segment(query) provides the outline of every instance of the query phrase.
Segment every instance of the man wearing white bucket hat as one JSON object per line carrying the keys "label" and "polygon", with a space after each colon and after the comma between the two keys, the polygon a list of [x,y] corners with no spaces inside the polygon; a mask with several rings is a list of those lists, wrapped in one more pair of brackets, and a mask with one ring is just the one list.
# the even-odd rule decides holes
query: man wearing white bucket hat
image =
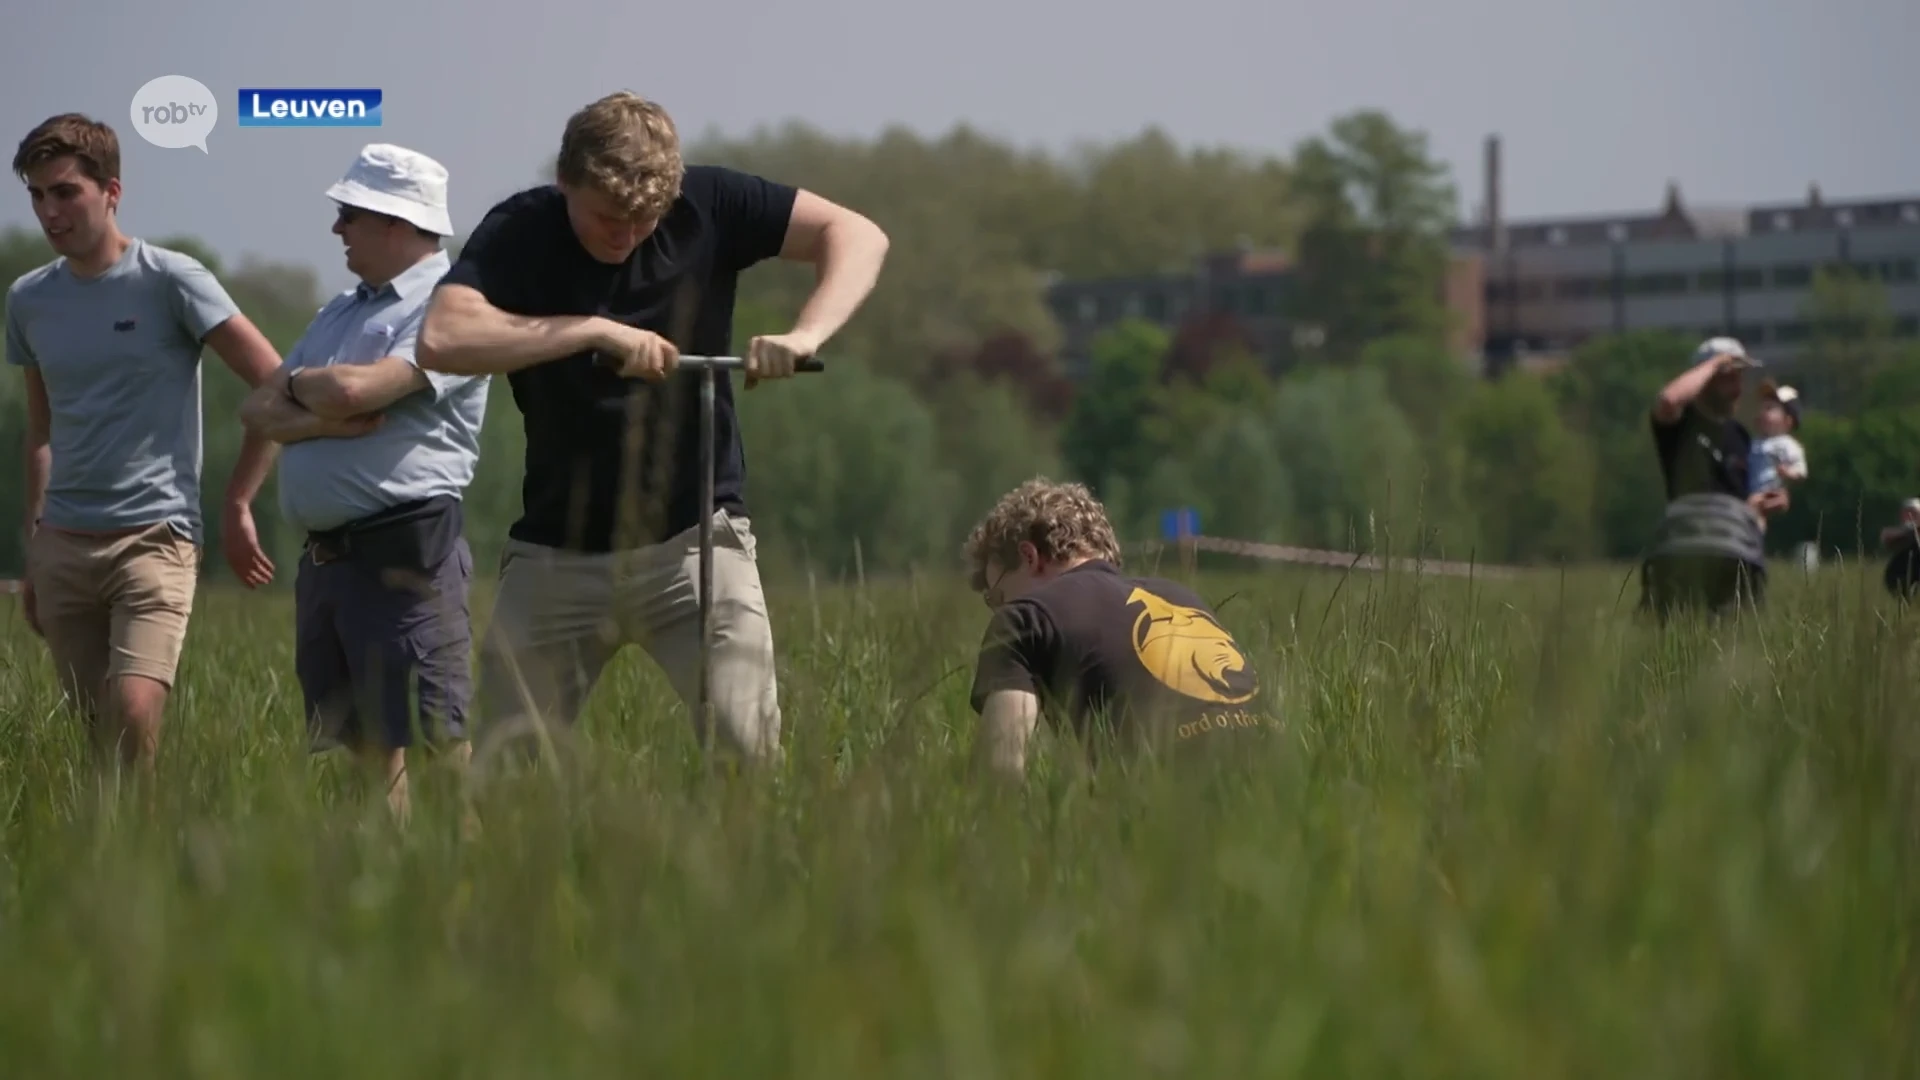
{"label": "man wearing white bucket hat", "polygon": [[369,144],[326,196],[339,205],[333,231],[343,239],[347,265],[362,282],[324,305],[275,378],[249,398],[242,415],[248,427],[284,445],[278,478],[282,512],[308,536],[296,584],[296,665],[316,750],[346,744],[382,773],[395,814],[408,811],[405,750],[416,742],[465,744],[465,713],[471,693],[468,587],[473,565],[463,533],[462,498],[476,468],[489,379],[422,371],[414,352],[427,300],[451,263],[440,242],[453,233],[447,207],[447,170],[426,155],[390,144]]}

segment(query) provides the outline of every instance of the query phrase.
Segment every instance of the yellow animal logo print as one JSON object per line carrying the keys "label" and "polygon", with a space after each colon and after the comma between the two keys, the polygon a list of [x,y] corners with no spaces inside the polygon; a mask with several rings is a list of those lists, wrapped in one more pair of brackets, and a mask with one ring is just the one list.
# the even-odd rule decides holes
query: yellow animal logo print
{"label": "yellow animal logo print", "polygon": [[1142,604],[1132,629],[1132,643],[1141,662],[1162,684],[1185,696],[1212,703],[1237,704],[1251,700],[1258,686],[1244,656],[1230,634],[1203,610],[1170,602],[1137,586],[1128,597],[1127,605]]}

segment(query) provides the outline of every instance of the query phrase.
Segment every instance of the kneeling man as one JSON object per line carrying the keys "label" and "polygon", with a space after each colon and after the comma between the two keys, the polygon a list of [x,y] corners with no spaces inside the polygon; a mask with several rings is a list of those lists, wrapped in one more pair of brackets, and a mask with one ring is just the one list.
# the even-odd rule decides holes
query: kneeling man
{"label": "kneeling man", "polygon": [[1027,744],[1043,712],[1057,729],[1063,723],[1084,740],[1105,735],[1137,746],[1170,746],[1177,751],[1218,745],[1224,733],[1261,727],[1258,678],[1237,643],[1197,594],[1172,581],[1123,575],[1117,541],[1102,506],[1085,487],[1037,478],[1008,493],[975,529],[965,545],[974,588],[993,611],[971,690],[971,704],[982,717],[975,746],[975,765],[1014,779],[1024,775]]}
{"label": "kneeling man", "polygon": [[284,444],[279,473],[280,506],[289,521],[308,533],[296,583],[296,662],[316,751],[346,744],[382,773],[393,812],[404,819],[408,808],[405,750],[417,740],[413,698],[418,695],[418,734],[466,749],[464,722],[471,691],[468,591],[473,561],[463,533],[462,497],[476,470],[489,379],[425,372],[414,354],[427,300],[451,263],[440,242],[453,234],[446,202],[447,172],[437,161],[402,147],[372,143],[327,195],[339,205],[333,230],[344,242],[347,265],[363,282],[324,306],[276,376],[250,398],[242,412],[248,427]]}

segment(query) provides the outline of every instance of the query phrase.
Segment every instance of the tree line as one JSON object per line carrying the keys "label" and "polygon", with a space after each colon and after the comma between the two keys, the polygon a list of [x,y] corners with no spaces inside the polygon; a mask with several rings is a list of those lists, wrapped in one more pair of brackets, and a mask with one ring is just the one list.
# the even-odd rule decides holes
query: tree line
{"label": "tree line", "polygon": [[[960,539],[998,494],[1034,473],[1082,479],[1098,489],[1127,539],[1154,538],[1164,509],[1194,507],[1206,533],[1248,540],[1510,563],[1632,557],[1644,544],[1663,500],[1646,413],[1655,391],[1683,366],[1696,341],[1654,331],[1593,340],[1558,370],[1482,380],[1446,347],[1450,316],[1441,299],[1455,189],[1422,135],[1366,110],[1338,119],[1287,157],[1178,146],[1161,130],[1060,155],[1020,150],[962,127],[932,140],[896,130],[870,140],[831,138],[798,124],[690,145],[688,158],[736,166],[813,189],[873,216],[894,238],[887,270],[866,307],[833,345],[833,371],[738,394],[748,462],[748,496],[770,576],[809,568],[828,575],[954,566]],[[1776,549],[1808,539],[1852,551],[1920,487],[1920,352],[1894,336],[1880,286],[1834,269],[1813,290],[1811,355],[1824,381],[1802,432],[1814,475],[1768,538]],[[1092,369],[1073,383],[1058,360],[1061,334],[1043,300],[1047,277],[1185,272],[1200,256],[1239,245],[1291,251],[1302,269],[1286,315],[1323,331],[1312,353],[1276,367],[1256,361],[1228,321],[1209,315],[1170,329],[1138,321],[1115,325],[1094,344]],[[201,258],[284,355],[324,300],[311,269],[257,260],[231,267],[191,236],[148,237]],[[484,567],[519,513],[523,432],[503,379],[492,393],[480,469],[468,498],[469,530]],[[217,501],[240,442],[240,382],[214,362],[205,375],[208,572],[221,575]],[[768,263],[742,278],[736,337],[785,329],[811,282],[805,268]],[[52,257],[37,231],[0,233],[0,280],[8,281]],[[279,523],[271,479],[255,514],[287,582],[301,539]],[[18,374],[0,383],[0,442],[17,448],[25,430]],[[0,520],[21,521],[24,479],[18,466],[0,475]],[[0,533],[0,574],[20,571],[20,531]]]}

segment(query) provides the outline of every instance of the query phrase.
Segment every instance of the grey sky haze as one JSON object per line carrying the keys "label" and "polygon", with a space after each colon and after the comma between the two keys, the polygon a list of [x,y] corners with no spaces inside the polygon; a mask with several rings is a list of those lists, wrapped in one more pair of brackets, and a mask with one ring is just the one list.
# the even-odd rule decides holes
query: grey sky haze
{"label": "grey sky haze", "polygon": [[[323,192],[366,141],[398,142],[435,156],[450,168],[454,225],[466,231],[493,201],[536,180],[569,112],[605,92],[626,87],[665,103],[688,138],[798,119],[833,133],[871,135],[895,123],[932,135],[962,123],[1021,144],[1063,149],[1078,140],[1123,138],[1155,123],[1180,142],[1284,153],[1341,113],[1370,105],[1428,133],[1433,151],[1452,166],[1466,214],[1480,198],[1482,139],[1502,134],[1508,216],[1636,210],[1656,206],[1669,178],[1696,204],[1799,199],[1813,181],[1831,198],[1920,192],[1920,150],[1908,109],[1920,96],[1920,2],[1856,0],[1774,6],[1734,0],[1629,0],[1565,7],[1540,0],[1346,0],[1340,3],[981,0],[953,5],[880,0],[690,4],[365,0],[319,4],[78,2],[17,5],[0,40],[0,128],[8,154],[33,123],[72,109],[112,122],[123,138],[123,226],[138,235],[197,234],[233,263],[249,254],[314,266],[328,290],[349,285]],[[232,117],[240,87],[380,87],[385,120],[379,129],[239,129]],[[141,84],[161,74],[189,74],[214,90],[223,112],[206,154],[150,147],[132,131],[128,103]],[[34,224],[23,187],[0,203],[0,226]]]}

